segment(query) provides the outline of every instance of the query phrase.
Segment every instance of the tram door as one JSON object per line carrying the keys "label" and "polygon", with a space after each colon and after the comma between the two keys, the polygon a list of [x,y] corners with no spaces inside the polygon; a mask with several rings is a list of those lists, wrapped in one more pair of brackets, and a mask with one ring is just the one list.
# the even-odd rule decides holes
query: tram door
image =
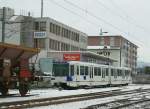
{"label": "tram door", "polygon": [[93,83],[94,76],[93,73],[93,67],[91,66],[90,65],[89,70],[90,81],[90,85],[94,84]]}
{"label": "tram door", "polygon": [[80,66],[79,65],[75,65],[75,76],[76,74],[75,79],[76,81],[80,81],[80,77],[79,70]]}

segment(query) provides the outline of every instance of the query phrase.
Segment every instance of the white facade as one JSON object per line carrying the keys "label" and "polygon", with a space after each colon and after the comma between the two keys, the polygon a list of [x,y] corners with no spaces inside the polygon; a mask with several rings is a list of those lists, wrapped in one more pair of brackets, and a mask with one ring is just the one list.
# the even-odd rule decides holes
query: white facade
{"label": "white facade", "polygon": [[[39,47],[41,47],[46,50],[62,51],[66,51],[81,50],[85,50],[87,46],[87,36],[86,34],[79,31],[73,28],[59,22],[50,18],[47,17],[43,18],[35,18],[35,28],[34,26],[35,32],[44,32],[46,33],[46,37],[37,38],[38,41],[39,39],[39,42],[44,43],[44,45],[41,45],[39,44]],[[77,40],[71,39],[74,38],[77,37]],[[40,40],[44,40],[42,42]]]}
{"label": "white facade", "polygon": [[98,47],[89,46],[87,47],[88,50],[96,53],[102,56],[104,56],[108,58],[109,59],[110,58],[116,60],[116,62],[113,62],[113,66],[120,67],[121,67],[125,66],[123,61],[121,61],[120,57],[121,59],[121,53],[120,48],[115,48],[113,49],[109,47],[106,49],[104,49],[104,46],[96,46]]}

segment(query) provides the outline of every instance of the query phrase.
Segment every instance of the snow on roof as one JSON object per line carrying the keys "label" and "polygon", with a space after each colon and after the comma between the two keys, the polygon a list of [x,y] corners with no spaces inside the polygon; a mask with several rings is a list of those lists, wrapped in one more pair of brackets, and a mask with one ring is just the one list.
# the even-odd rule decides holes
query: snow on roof
{"label": "snow on roof", "polygon": [[109,49],[113,50],[120,49],[120,47],[110,46],[87,46],[87,49],[96,49],[94,50],[99,49]]}
{"label": "snow on roof", "polygon": [[110,49],[110,46],[89,46],[88,45],[87,49],[104,49],[106,47],[109,49]]}
{"label": "snow on roof", "polygon": [[12,16],[9,20],[10,21],[15,21],[18,16],[14,15],[16,16]]}

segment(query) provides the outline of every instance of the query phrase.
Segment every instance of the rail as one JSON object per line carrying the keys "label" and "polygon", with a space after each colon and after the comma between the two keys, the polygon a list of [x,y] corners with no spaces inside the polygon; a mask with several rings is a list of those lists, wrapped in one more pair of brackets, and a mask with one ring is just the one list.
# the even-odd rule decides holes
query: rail
{"label": "rail", "polygon": [[136,94],[141,94],[141,92],[143,93],[150,92],[150,89],[143,89],[139,90],[135,90],[125,91],[116,90],[112,91],[98,92],[94,93],[82,94],[76,95],[66,96],[54,97],[48,98],[34,99],[30,100],[18,101],[8,102],[0,103],[0,109],[17,108],[31,108],[33,107],[44,106],[58,104],[73,102],[82,101],[86,100],[97,99],[106,97],[117,96],[121,95]]}

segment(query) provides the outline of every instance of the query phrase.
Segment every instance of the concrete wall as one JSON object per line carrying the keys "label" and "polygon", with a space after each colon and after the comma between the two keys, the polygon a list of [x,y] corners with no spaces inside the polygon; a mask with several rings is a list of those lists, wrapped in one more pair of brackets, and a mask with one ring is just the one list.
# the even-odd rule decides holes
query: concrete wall
{"label": "concrete wall", "polygon": [[132,79],[132,82],[136,84],[150,84],[150,75],[134,75]]}

